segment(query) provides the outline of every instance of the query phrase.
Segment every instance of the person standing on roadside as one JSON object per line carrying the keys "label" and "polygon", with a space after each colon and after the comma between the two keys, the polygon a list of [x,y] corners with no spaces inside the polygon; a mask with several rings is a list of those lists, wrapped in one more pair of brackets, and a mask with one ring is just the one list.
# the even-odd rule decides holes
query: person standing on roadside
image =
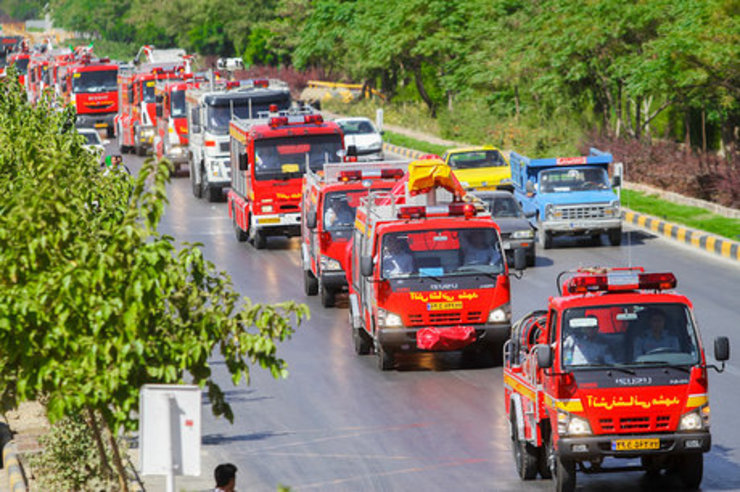
{"label": "person standing on roadside", "polygon": [[216,484],[216,486],[213,492],[235,492],[235,478],[237,470],[236,466],[230,463],[226,463],[224,464],[219,464],[214,471],[214,477]]}

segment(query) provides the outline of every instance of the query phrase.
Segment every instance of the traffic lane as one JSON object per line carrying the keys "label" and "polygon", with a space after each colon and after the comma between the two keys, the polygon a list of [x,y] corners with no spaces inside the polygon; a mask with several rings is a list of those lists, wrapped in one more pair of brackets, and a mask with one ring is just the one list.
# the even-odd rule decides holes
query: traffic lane
{"label": "traffic lane", "polygon": [[[369,490],[400,490],[419,485],[420,476],[433,491],[470,482],[470,489],[491,488],[494,479],[502,490],[533,490],[517,479],[508,447],[508,431],[503,413],[500,368],[455,370],[454,357],[440,357],[450,364],[442,364],[443,372],[424,371],[428,357],[419,357],[419,369],[410,362],[406,370],[380,373],[372,357],[354,356],[344,310],[324,310],[315,298],[309,300],[313,316],[289,342],[280,346],[278,353],[288,361],[292,376],[288,380],[275,382],[262,371],[253,372],[253,386],[227,394],[237,413],[236,425],[206,417],[204,424],[204,439],[210,464],[203,469],[208,470],[225,456],[250,471],[240,475],[242,484],[246,475],[251,488],[273,490],[277,483],[340,490],[354,489],[357,482]],[[204,241],[206,256],[223,269],[222,260],[234,262],[227,267],[240,291],[258,300],[303,299],[299,275],[289,273],[291,264],[298,269],[297,240],[271,241],[270,250],[258,252],[231,238],[225,207],[192,198],[187,178],[173,181],[170,190],[170,203],[188,208],[187,213],[167,213],[162,229],[172,220],[172,232],[180,239]],[[537,298],[551,294],[553,279],[546,275],[530,275],[521,281],[541,285]],[[490,459],[490,466],[466,462],[463,473],[450,473],[449,468],[463,460]],[[634,473],[618,484],[640,488],[641,473]],[[412,463],[389,465],[387,456],[410,457]],[[418,385],[431,395],[444,395],[431,401],[413,393]],[[465,438],[465,454],[454,452],[461,435]],[[218,376],[225,388],[231,388],[225,369]],[[452,387],[461,395],[455,401],[445,397]],[[578,477],[590,490],[592,477]],[[472,379],[475,384],[459,384],[457,378]],[[488,431],[479,431],[481,422],[490,422]],[[347,435],[346,428],[358,429],[359,435]],[[594,489],[603,487],[601,478],[595,478]],[[445,432],[452,414],[453,432]],[[483,405],[474,398],[476,394],[484,395]],[[483,449],[484,453],[467,453],[468,449]],[[532,485],[550,488],[543,480]],[[413,446],[418,439],[425,445]],[[186,225],[192,219],[197,227]],[[220,252],[215,260],[211,251]],[[272,451],[269,446],[281,446]]]}

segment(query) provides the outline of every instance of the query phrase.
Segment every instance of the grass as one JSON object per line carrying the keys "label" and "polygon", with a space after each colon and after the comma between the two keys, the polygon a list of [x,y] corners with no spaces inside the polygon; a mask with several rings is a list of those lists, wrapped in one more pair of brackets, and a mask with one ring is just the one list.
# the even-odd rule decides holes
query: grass
{"label": "grass", "polygon": [[384,132],[384,141],[387,143],[411,149],[442,156],[447,149],[452,148],[446,146],[434,144],[416,139],[403,135],[386,130]]}
{"label": "grass", "polygon": [[735,241],[740,240],[740,219],[734,219],[715,214],[702,208],[677,204],[659,198],[655,194],[623,189],[622,194],[622,205],[635,211],[652,215],[669,222],[673,222],[721,236]]}

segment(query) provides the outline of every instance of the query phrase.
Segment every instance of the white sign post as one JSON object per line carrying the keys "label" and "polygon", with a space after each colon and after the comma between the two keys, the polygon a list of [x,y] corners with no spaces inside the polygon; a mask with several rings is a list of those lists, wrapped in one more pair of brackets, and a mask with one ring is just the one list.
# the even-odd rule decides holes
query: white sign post
{"label": "white sign post", "polygon": [[376,111],[376,125],[378,132],[384,131],[383,130],[383,109],[379,108]]}
{"label": "white sign post", "polygon": [[173,385],[157,384],[142,386],[140,393],[140,407],[139,411],[140,421],[140,470],[142,475],[166,475],[166,492],[175,492],[175,475],[200,476],[201,417],[201,389],[196,385]]}

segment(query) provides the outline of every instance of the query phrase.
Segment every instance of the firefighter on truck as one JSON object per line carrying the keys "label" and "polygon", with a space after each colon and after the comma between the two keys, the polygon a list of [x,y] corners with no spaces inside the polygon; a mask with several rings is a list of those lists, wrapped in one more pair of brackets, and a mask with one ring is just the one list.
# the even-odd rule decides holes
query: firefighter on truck
{"label": "firefighter on truck", "polygon": [[[374,349],[380,370],[392,369],[397,353],[406,352],[476,349],[486,351],[497,361],[501,357],[502,345],[510,334],[510,287],[508,269],[503,253],[498,227],[488,213],[465,200],[465,191],[447,166],[439,159],[411,162],[406,174],[388,194],[371,194],[362,199],[356,213],[355,228],[349,265],[350,289],[350,316],[356,353],[365,355]],[[517,254],[515,269],[522,270],[525,262],[524,256]]]}
{"label": "firefighter on truck", "polygon": [[347,286],[345,258],[348,244],[351,239],[355,220],[355,212],[361,198],[371,192],[384,191],[388,192],[405,173],[408,162],[373,162],[369,163],[325,164],[323,174],[307,170],[304,180],[301,213],[301,224],[302,246],[301,254],[305,294],[311,296],[320,293],[322,305],[326,307],[334,306],[336,293],[345,290]]}
{"label": "firefighter on truck", "polygon": [[504,351],[505,406],[510,425],[511,441],[517,471],[522,479],[553,478],[556,491],[573,491],[576,485],[576,469],[588,473],[619,470],[635,470],[636,466],[604,466],[606,458],[639,459],[639,468],[655,475],[665,469],[674,472],[687,488],[699,488],[703,472],[703,455],[711,446],[707,371],[710,366],[721,373],[729,356],[729,343],[727,337],[718,337],[714,344],[715,359],[722,362],[721,367],[708,365],[689,299],[675,292],[676,278],[672,273],[646,273],[639,268],[585,268],[563,273],[558,277],[559,296],[550,298],[548,309],[531,312],[515,323]]}
{"label": "firefighter on truck", "polygon": [[340,162],[343,149],[343,138],[341,130],[336,123],[329,121],[325,122],[320,114],[302,110],[292,110],[279,112],[276,105],[271,112],[280,115],[262,119],[232,119],[230,123],[231,147],[231,187],[227,196],[229,213],[238,242],[249,240],[256,249],[266,248],[268,237],[277,236],[295,237],[301,235],[301,223],[300,210],[304,172],[308,169],[314,172],[323,171],[324,164]]}

